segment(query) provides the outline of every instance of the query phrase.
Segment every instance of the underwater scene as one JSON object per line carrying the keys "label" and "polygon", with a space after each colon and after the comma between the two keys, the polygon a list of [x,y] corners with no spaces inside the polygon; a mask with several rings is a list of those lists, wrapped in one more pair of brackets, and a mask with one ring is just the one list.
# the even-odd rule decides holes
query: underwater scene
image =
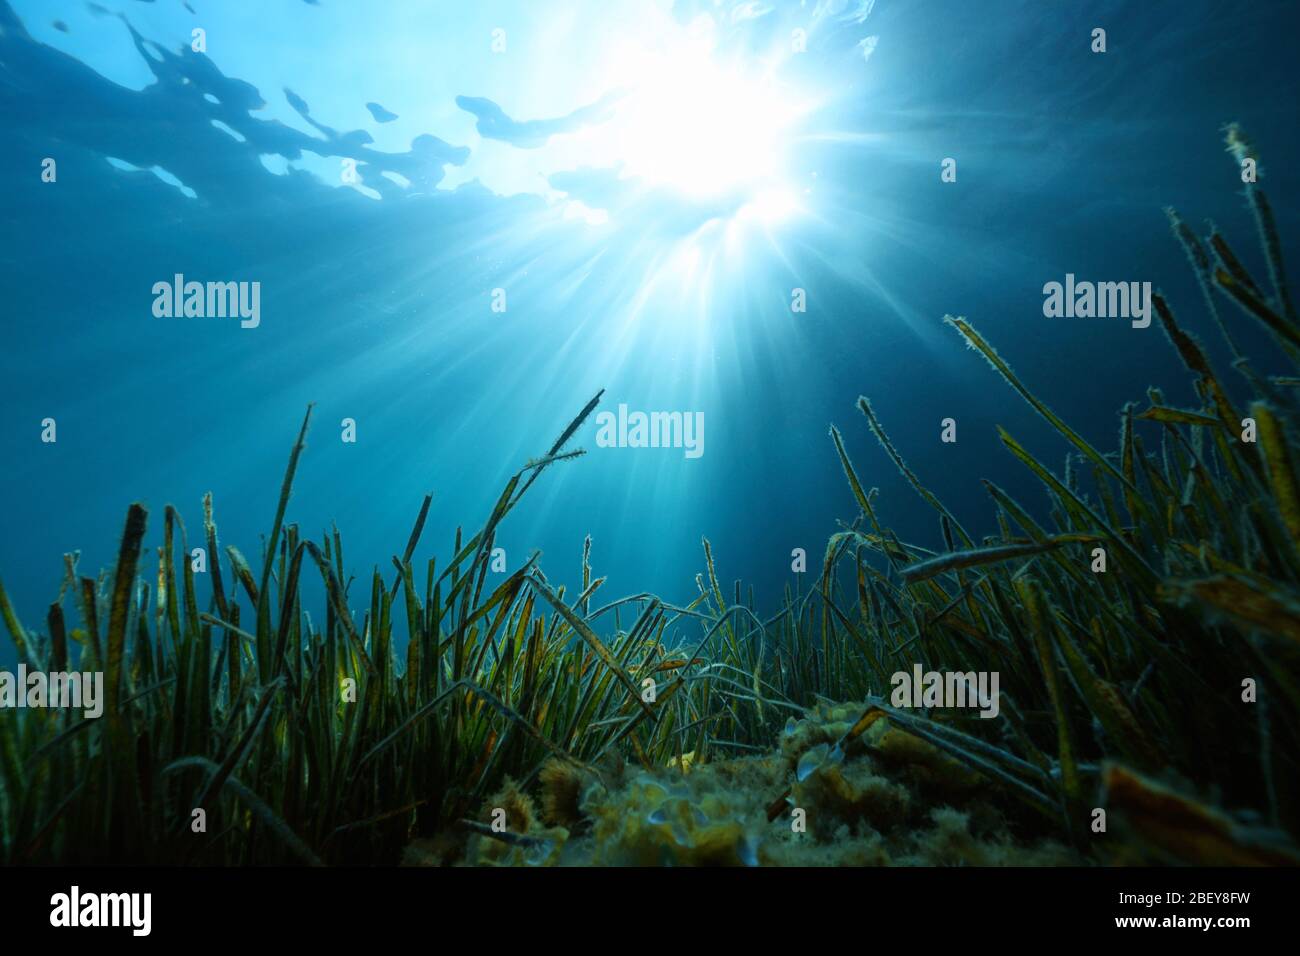
{"label": "underwater scene", "polygon": [[1299,3],[1288,0],[988,0],[0,0],[0,864],[7,866],[372,866],[403,874],[443,867],[1276,867],[1300,864],[1300,323],[1288,277],[1300,255]]}

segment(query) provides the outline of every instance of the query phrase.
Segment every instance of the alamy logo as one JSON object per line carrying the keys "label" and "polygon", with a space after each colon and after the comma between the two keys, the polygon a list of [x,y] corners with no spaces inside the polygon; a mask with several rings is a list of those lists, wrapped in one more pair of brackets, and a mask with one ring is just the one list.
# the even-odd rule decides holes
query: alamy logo
{"label": "alamy logo", "polygon": [[0,708],[60,708],[83,709],[85,718],[99,718],[103,712],[103,672],[52,672],[28,671],[25,664],[20,664],[16,674],[0,669]]}
{"label": "alamy logo", "polygon": [[894,687],[890,700],[892,706],[899,708],[979,708],[981,718],[996,718],[999,712],[999,672],[924,672],[920,663],[914,665],[912,672],[899,671],[892,675],[890,684]]}
{"label": "alamy logo", "polygon": [[598,427],[596,443],[599,447],[656,448],[684,448],[686,458],[698,458],[704,453],[704,412],[629,412],[627,404],[619,404],[617,415],[609,411],[604,411],[595,416]]}
{"label": "alamy logo", "polygon": [[151,893],[81,893],[78,886],[73,885],[69,893],[59,893],[51,896],[50,924],[55,927],[130,927],[136,937],[148,936],[151,931]]}
{"label": "alamy logo", "polygon": [[201,282],[185,280],[183,274],[174,274],[172,282],[160,281],[153,284],[152,291],[154,296],[153,315],[160,318],[211,318],[240,317],[240,328],[256,328],[260,323],[260,281]]}
{"label": "alamy logo", "polygon": [[1147,328],[1151,321],[1151,282],[1107,282],[1075,281],[1074,273],[1067,273],[1065,284],[1051,280],[1043,286],[1044,301],[1043,315],[1050,318],[1066,317],[1071,318],[1129,318],[1133,328]]}

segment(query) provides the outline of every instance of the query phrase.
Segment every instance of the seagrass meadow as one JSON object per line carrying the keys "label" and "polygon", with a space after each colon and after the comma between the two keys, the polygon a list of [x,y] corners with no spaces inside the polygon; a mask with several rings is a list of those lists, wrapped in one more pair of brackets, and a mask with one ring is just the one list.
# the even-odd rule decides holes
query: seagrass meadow
{"label": "seagrass meadow", "polygon": [[[412,564],[432,502],[426,496],[389,568],[352,578],[337,531],[313,540],[289,519],[295,472],[310,466],[309,409],[290,455],[270,529],[255,562],[218,538],[219,502],[206,497],[202,532],[191,537],[173,509],[128,508],[116,568],[92,577],[67,557],[65,582],[42,625],[20,621],[1,586],[0,609],[22,664],[40,671],[103,671],[106,699],[100,720],[59,709],[0,709],[0,858],[4,863],[351,864],[1294,864],[1300,814],[1300,480],[1295,469],[1299,376],[1261,374],[1232,343],[1235,322],[1262,322],[1285,360],[1300,365],[1300,334],[1271,209],[1258,184],[1244,191],[1268,275],[1253,276],[1217,229],[1201,239],[1173,209],[1168,216],[1204,294],[1191,321],[1157,293],[1155,317],[1195,385],[1200,407],[1173,407],[1158,390],[1120,408],[1115,448],[1097,449],[1058,417],[965,317],[947,319],[953,335],[1062,435],[1070,450],[1059,471],[1000,430],[1004,448],[1042,483],[1044,500],[1023,503],[984,480],[998,534],[976,539],[905,464],[867,398],[857,399],[860,421],[935,514],[945,547],[927,550],[895,536],[835,426],[825,449],[844,467],[846,520],[830,535],[822,560],[789,586],[775,616],[760,618],[752,594],[722,586],[706,539],[696,598],[682,607],[643,593],[611,599],[584,551],[578,594],[550,583],[536,555],[504,574],[488,566],[500,525],[551,467],[583,467],[571,445],[603,397],[597,394],[548,448],[508,480],[480,529],[456,535],[444,560]],[[890,676],[914,667],[1000,674],[1000,716],[890,706]],[[1229,379],[1212,366],[1198,336],[1223,335],[1236,358]],[[1238,161],[1254,153],[1240,130],[1228,127],[1228,147]],[[212,560],[197,576],[188,557],[196,540]],[[324,599],[311,608],[306,579],[319,579]]]}

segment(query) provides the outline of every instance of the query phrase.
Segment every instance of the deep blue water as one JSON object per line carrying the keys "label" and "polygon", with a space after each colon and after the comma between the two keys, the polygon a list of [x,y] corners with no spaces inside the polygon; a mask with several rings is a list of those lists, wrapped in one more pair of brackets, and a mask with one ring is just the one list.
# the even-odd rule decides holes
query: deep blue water
{"label": "deep blue water", "polygon": [[[597,447],[594,418],[573,439],[588,455],[548,470],[500,532],[511,569],[538,548],[550,579],[575,584],[585,535],[608,598],[643,590],[688,602],[709,537],[724,585],[741,578],[769,610],[791,577],[791,549],[802,546],[816,568],[829,534],[856,512],[826,430],[836,422],[880,512],[906,539],[937,546],[938,522],[884,456],[853,403],[865,393],[914,471],[976,532],[992,531],[992,511],[977,479],[988,476],[1041,512],[1044,496],[996,439],[999,423],[1059,470],[1065,445],[940,319],[965,314],[1044,400],[1095,443],[1111,448],[1121,405],[1159,384],[1176,405],[1194,401],[1174,354],[1155,324],[1043,317],[1043,284],[1065,277],[1154,283],[1232,374],[1161,208],[1172,203],[1199,232],[1213,219],[1263,273],[1221,125],[1238,120],[1256,142],[1290,262],[1298,262],[1297,3],[832,0],[815,3],[334,3],[174,2],[0,2],[0,575],[27,627],[38,630],[59,590],[65,552],[80,549],[83,574],[111,565],[130,501],[150,507],[149,546],[160,544],[163,505],[176,505],[197,545],[203,493],[213,491],[220,537],[256,562],[295,433],[309,401],[316,411],[288,516],[312,536],[337,523],[360,594],[372,566],[389,576],[425,492],[435,497],[417,559],[448,558],[455,527],[478,528],[510,474],[544,451],[593,393],[606,389],[601,408],[704,413],[705,451]],[[152,286],[179,273],[193,280],[259,282],[261,321],[155,317]],[[1271,368],[1273,346],[1224,306],[1261,369]],[[340,180],[345,157],[356,159],[361,190]],[[958,442],[940,443],[940,420],[957,419]],[[1107,30],[1107,52],[1090,51],[1092,28]],[[957,159],[957,182],[941,182],[940,162]],[[806,290],[807,312],[791,312],[793,288]],[[807,51],[792,52],[793,30],[807,29]],[[56,420],[57,442],[41,442],[45,418]],[[341,441],[343,419],[356,421],[356,443]],[[193,52],[193,26],[205,30],[206,52]],[[42,181],[43,159],[57,161],[55,182]],[[664,70],[686,48],[691,68]]]}

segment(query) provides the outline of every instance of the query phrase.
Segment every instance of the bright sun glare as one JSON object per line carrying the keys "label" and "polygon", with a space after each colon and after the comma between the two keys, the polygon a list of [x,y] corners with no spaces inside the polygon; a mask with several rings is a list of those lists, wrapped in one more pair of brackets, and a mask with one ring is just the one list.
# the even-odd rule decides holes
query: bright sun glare
{"label": "bright sun glare", "polygon": [[604,159],[622,166],[622,176],[674,191],[691,200],[706,201],[725,197],[739,199],[741,210],[767,221],[784,217],[798,208],[795,193],[785,182],[785,154],[794,121],[804,112],[800,104],[781,86],[770,64],[720,59],[714,48],[711,18],[703,16],[687,28],[678,27],[650,47],[621,50],[609,84],[624,93],[611,120],[593,129],[592,144]]}

